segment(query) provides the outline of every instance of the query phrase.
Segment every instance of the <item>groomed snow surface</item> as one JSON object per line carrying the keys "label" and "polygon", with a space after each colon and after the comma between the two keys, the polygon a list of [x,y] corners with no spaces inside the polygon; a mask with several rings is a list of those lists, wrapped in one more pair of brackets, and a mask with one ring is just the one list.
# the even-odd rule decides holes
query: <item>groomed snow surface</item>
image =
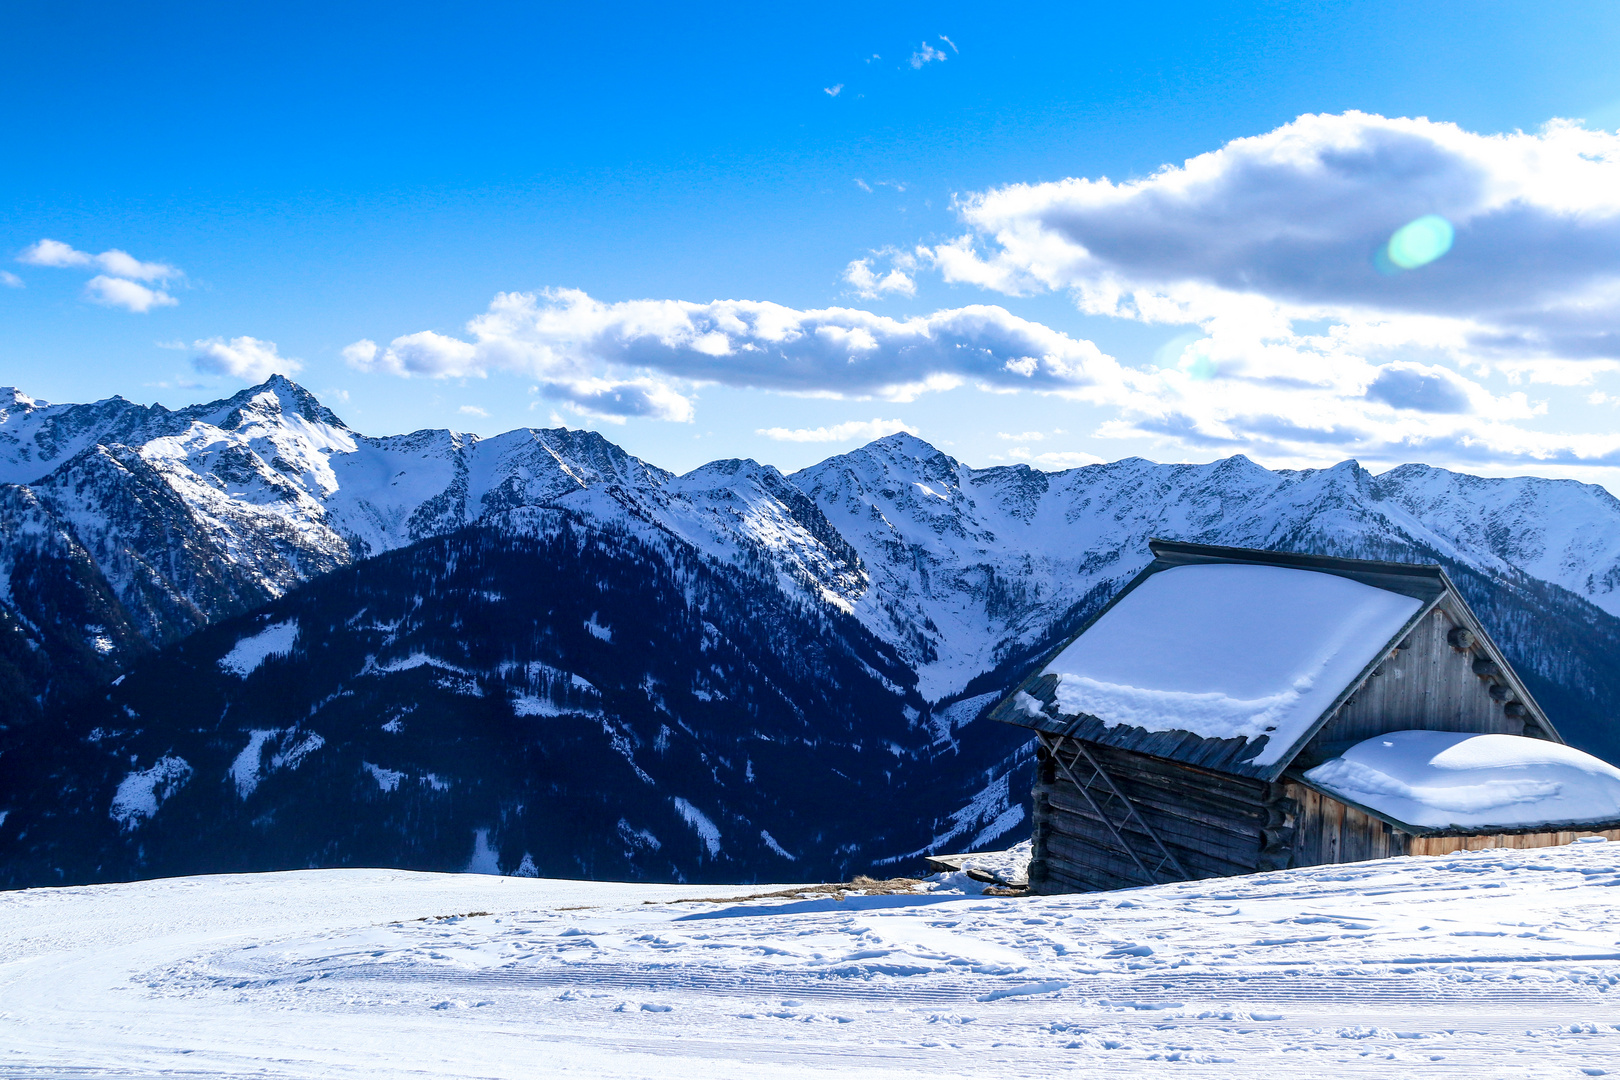
{"label": "groomed snow surface", "polygon": [[957,874],[922,895],[734,899],[759,887],[651,886],[353,869],[210,877],[0,894],[0,1076],[512,1077],[707,1078],[982,1076],[1237,1077],[1576,1077],[1620,1072],[1620,845],[1600,842],[1529,851],[1492,851],[1317,868],[1110,893],[1040,898],[984,897]]}
{"label": "groomed snow surface", "polygon": [[1213,739],[1271,737],[1252,762],[1271,765],[1283,755],[1422,606],[1417,599],[1325,573],[1272,566],[1212,564],[1176,567],[1156,573],[1128,594],[1047,666],[1045,673],[1058,675],[1057,704],[1063,715],[1093,715],[1109,727],[1124,725],[1151,731],[1185,731]]}
{"label": "groomed snow surface", "polygon": [[1620,769],[1573,747],[1518,736],[1413,730],[1391,733],[1363,741],[1341,755],[1305,773],[1306,778],[1326,790],[1408,824],[1432,828],[1520,828],[1552,823],[1620,821]]}

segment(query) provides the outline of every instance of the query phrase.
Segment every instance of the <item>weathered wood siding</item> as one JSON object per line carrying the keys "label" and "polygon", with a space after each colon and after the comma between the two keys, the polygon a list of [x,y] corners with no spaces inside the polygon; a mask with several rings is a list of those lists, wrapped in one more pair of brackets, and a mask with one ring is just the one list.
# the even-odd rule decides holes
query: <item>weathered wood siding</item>
{"label": "weathered wood siding", "polygon": [[1295,867],[1355,862],[1404,855],[1441,855],[1461,851],[1497,849],[1528,849],[1564,845],[1584,836],[1603,836],[1611,840],[1620,840],[1620,829],[1479,834],[1448,836],[1414,836],[1381,820],[1292,780],[1283,782],[1288,797],[1298,805],[1291,863]]}
{"label": "weathered wood siding", "polygon": [[[1292,804],[1285,800],[1281,785],[1215,773],[1128,751],[1088,743],[1088,748],[1192,878],[1228,876],[1286,866],[1292,843]],[[1083,794],[1043,756],[1034,795],[1031,889],[1037,892],[1090,891],[1144,885],[1143,874],[1092,811]],[[1158,849],[1148,839],[1127,830],[1127,838],[1150,867],[1160,860]]]}
{"label": "weathered wood siding", "polygon": [[[1404,855],[1441,855],[1458,851],[1559,846],[1584,836],[1603,836],[1620,842],[1620,829],[1452,836],[1415,836],[1290,778],[1274,784],[1205,771],[1161,759],[1088,743],[1089,749],[1192,879],[1231,876],[1266,870],[1358,862]],[[1108,890],[1145,885],[1141,870],[1092,811],[1083,794],[1043,755],[1034,792],[1033,853],[1028,879],[1033,893],[1052,893]],[[1157,847],[1126,829],[1126,839],[1150,867],[1159,862]]]}
{"label": "weathered wood siding", "polygon": [[1409,855],[1442,855],[1462,851],[1498,849],[1528,849],[1567,845],[1582,837],[1601,836],[1611,841],[1620,841],[1620,828],[1594,831],[1569,831],[1480,835],[1411,837]]}
{"label": "weathered wood siding", "polygon": [[1381,820],[1294,781],[1284,781],[1287,796],[1298,805],[1290,865],[1298,867],[1363,861],[1407,854],[1411,836],[1390,826]]}
{"label": "weathered wood siding", "polygon": [[1411,729],[1525,735],[1525,721],[1505,716],[1504,702],[1491,699],[1490,681],[1475,674],[1471,666],[1477,654],[1452,648],[1446,636],[1457,623],[1439,606],[1414,629],[1407,642],[1410,647],[1397,651],[1318,734],[1301,756],[1306,763],[1334,755],[1325,751],[1393,731]]}

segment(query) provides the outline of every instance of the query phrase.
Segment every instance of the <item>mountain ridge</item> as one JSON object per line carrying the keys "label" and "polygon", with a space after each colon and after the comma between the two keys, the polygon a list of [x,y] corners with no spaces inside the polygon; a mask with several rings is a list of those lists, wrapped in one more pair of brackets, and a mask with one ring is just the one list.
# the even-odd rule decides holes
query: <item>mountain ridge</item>
{"label": "mountain ridge", "polygon": [[[264,835],[248,820],[215,857],[240,869],[239,850],[278,851],[276,866],[387,857],[427,869],[459,869],[473,850],[497,851],[506,871],[540,850],[526,810],[543,803],[503,762],[559,753],[555,730],[534,728],[535,716],[584,720],[559,671],[616,694],[569,744],[635,767],[586,801],[642,806],[625,827],[661,836],[704,820],[722,835],[755,834],[726,872],[768,874],[782,837],[797,837],[796,873],[844,873],[901,862],[932,845],[1000,843],[1021,827],[1027,748],[1017,734],[977,720],[1002,689],[1075,630],[1149,560],[1148,537],[1443,564],[1568,738],[1585,749],[1620,760],[1620,502],[1601,489],[1566,481],[1485,479],[1412,464],[1376,476],[1352,461],[1316,470],[1269,470],[1240,455],[1203,465],[1164,465],[1137,458],[1049,473],[1020,464],[976,470],[907,432],[889,436],[790,474],[748,459],[719,459],[679,475],[640,460],[595,432],[523,428],[486,438],[437,428],[381,438],[358,434],[298,384],[278,377],[218,401],[171,411],[116,400],[62,407],[0,392],[0,472],[44,474],[0,490],[0,768],[35,801],[0,821],[0,852],[27,831],[34,861],[14,882],[48,881],[74,845],[44,821],[98,822],[103,869],[79,864],[74,874],[176,872],[199,863],[128,860],[167,834],[176,860],[198,839],[170,821],[237,821],[248,802],[219,764],[263,757],[255,820],[284,822]],[[293,610],[319,611],[336,667],[255,721],[260,683],[220,676],[221,664]],[[807,786],[764,804],[729,765],[757,735],[726,701],[773,702],[812,725],[799,752]],[[547,873],[614,864],[616,872],[693,877],[714,868],[702,843],[682,856],[575,825],[580,851],[547,848]],[[411,740],[380,739],[359,713],[336,726],[319,718],[353,698],[402,709],[415,693],[431,699],[433,747],[388,760]],[[584,560],[614,589],[615,619],[647,624],[633,647],[607,629],[563,580]],[[422,645],[400,656],[369,644],[369,608],[416,612],[429,596],[453,610],[412,619]],[[841,723],[831,686],[884,730],[890,749],[866,758],[823,736]],[[827,684],[765,676],[779,653],[817,655],[826,635],[845,643]],[[844,803],[898,819],[863,841],[860,822],[816,802],[814,777],[849,786]],[[572,605],[565,627],[526,614],[460,623],[456,605],[481,612],[515,594],[544,609]],[[154,671],[211,693],[219,714],[208,719],[153,690]],[[666,724],[642,684],[677,679],[687,679]],[[364,831],[329,835],[300,808],[320,805]],[[553,639],[611,653],[581,675]],[[439,800],[439,782],[486,792],[474,814],[462,793]],[[118,818],[133,783],[154,813]],[[462,730],[484,732],[485,758],[459,750]],[[705,650],[725,641],[735,660],[713,672]],[[750,607],[782,628],[762,638],[750,625]],[[676,769],[661,750],[686,740],[692,754]],[[796,831],[812,813],[827,818],[821,837]],[[492,568],[483,584],[466,578],[467,559]],[[654,663],[661,619],[674,651]],[[431,840],[399,833],[402,820],[419,820]],[[696,630],[690,613],[705,607],[721,613]],[[463,761],[454,780],[432,755]],[[657,777],[656,808],[638,785]]]}

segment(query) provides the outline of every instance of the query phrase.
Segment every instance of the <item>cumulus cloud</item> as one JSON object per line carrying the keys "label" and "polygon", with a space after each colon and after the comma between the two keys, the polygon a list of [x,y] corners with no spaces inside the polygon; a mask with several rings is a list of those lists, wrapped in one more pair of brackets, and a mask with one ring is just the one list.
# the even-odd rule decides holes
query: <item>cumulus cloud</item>
{"label": "cumulus cloud", "polygon": [[1391,364],[1380,369],[1368,388],[1366,397],[1395,407],[1429,413],[1456,414],[1472,412],[1472,406],[1469,383],[1445,369],[1408,364]]}
{"label": "cumulus cloud", "polygon": [[852,421],[831,426],[811,429],[791,429],[779,427],[757,429],[756,433],[777,441],[806,442],[843,442],[855,440],[868,441],[903,431],[913,435],[919,434],[916,429],[899,419],[887,420],[875,418],[869,421]]}
{"label": "cumulus cloud", "polygon": [[825,93],[829,96],[836,98],[843,90],[845,84],[839,83],[829,87],[823,88]]}
{"label": "cumulus cloud", "polygon": [[1132,182],[1087,178],[1000,187],[957,200],[969,232],[922,252],[946,280],[1015,295],[1063,291],[1086,313],[1196,330],[1168,333],[1149,380],[1123,378],[1105,434],[1156,439],[1181,448],[1239,450],[1297,462],[1345,452],[1390,461],[1620,463],[1620,436],[1553,433],[1521,422],[1545,414],[1548,405],[1521,392],[1492,393],[1485,382],[1494,373],[1518,384],[1584,385],[1620,360],[1620,135],[1555,121],[1539,132],[1481,136],[1451,124],[1350,113],[1304,117],[1266,134],[1242,139]]}
{"label": "cumulus cloud", "polygon": [[901,320],[854,308],[800,310],[766,302],[733,300],[704,303],[664,300],[603,303],[578,290],[552,290],[540,293],[503,293],[467,325],[467,339],[427,330],[395,338],[385,347],[364,339],[343,350],[347,363],[361,370],[405,377],[464,378],[511,371],[538,379],[540,392],[594,415],[690,420],[689,387],[713,383],[792,394],[910,400],[922,393],[971,383],[997,390],[1027,389],[1087,396],[1122,378],[1120,366],[1091,343],[1017,317],[998,306],[974,305]]}
{"label": "cumulus cloud", "polygon": [[909,63],[913,69],[920,69],[928,63],[935,61],[943,61],[947,59],[947,55],[941,50],[937,49],[927,42],[923,42],[910,58]]}
{"label": "cumulus cloud", "polygon": [[461,414],[476,416],[483,418],[488,418],[490,414],[484,409],[480,407],[471,405],[461,405],[458,410]]}
{"label": "cumulus cloud", "polygon": [[[915,295],[916,287],[913,275],[917,266],[916,256],[886,248],[867,258],[850,261],[842,277],[862,299],[874,299],[885,293],[894,293],[910,297]],[[888,270],[874,269],[874,263],[887,258],[890,264]]]}
{"label": "cumulus cloud", "polygon": [[161,289],[152,289],[134,281],[98,274],[85,284],[86,298],[102,306],[117,307],[139,313],[144,313],[155,307],[175,306],[179,301]]}
{"label": "cumulus cloud", "polygon": [[[162,263],[142,261],[119,249],[112,249],[96,254],[80,251],[65,243],[45,238],[26,248],[17,258],[21,263],[43,267],[93,269],[104,271],[89,279],[85,287],[85,297],[96,304],[144,313],[155,307],[176,306],[177,300],[161,288],[153,288],[140,282],[166,285],[170,280],[183,277],[178,268]],[[6,284],[23,284],[13,275],[6,273],[3,279]]]}
{"label": "cumulus cloud", "polygon": [[0,270],[0,285],[11,288],[21,288],[25,287],[25,282],[18,276],[8,271]]}
{"label": "cumulus cloud", "polygon": [[[1234,298],[1260,301],[1276,319],[1441,318],[1457,322],[1465,348],[1486,358],[1548,355],[1574,358],[1620,355],[1620,135],[1557,122],[1538,133],[1486,136],[1422,119],[1396,119],[1353,113],[1305,116],[1268,134],[1242,139],[1142,179],[1117,184],[1104,178],[1012,185],[968,197],[959,206],[973,233],[936,247],[929,253],[946,278],[1007,292],[1069,289],[1085,311],[1167,323],[1196,323],[1222,314]],[[1376,258],[1410,226],[1435,216],[1451,226],[1449,249],[1405,273],[1380,274]]]}
{"label": "cumulus cloud", "polygon": [[298,359],[280,356],[276,343],[245,336],[225,340],[222,336],[193,342],[193,366],[200,371],[257,383],[276,373],[291,375],[301,370],[303,365]]}
{"label": "cumulus cloud", "polygon": [[167,264],[141,261],[118,249],[111,249],[95,255],[75,249],[67,244],[50,239],[42,239],[24,250],[18,257],[19,262],[38,266],[64,268],[96,268],[119,278],[141,281],[168,281],[181,276],[178,269]]}

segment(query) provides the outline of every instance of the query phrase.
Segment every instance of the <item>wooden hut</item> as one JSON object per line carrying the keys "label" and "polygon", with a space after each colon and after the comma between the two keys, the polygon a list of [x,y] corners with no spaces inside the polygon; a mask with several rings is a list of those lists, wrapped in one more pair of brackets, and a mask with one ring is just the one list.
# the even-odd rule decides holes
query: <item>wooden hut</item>
{"label": "wooden hut", "polygon": [[1034,730],[1039,738],[1030,887],[1035,892],[1085,891],[1468,848],[1549,846],[1594,833],[1620,840],[1620,770],[1566,745],[1440,567],[1152,541],[1153,563],[989,714],[998,720]]}

